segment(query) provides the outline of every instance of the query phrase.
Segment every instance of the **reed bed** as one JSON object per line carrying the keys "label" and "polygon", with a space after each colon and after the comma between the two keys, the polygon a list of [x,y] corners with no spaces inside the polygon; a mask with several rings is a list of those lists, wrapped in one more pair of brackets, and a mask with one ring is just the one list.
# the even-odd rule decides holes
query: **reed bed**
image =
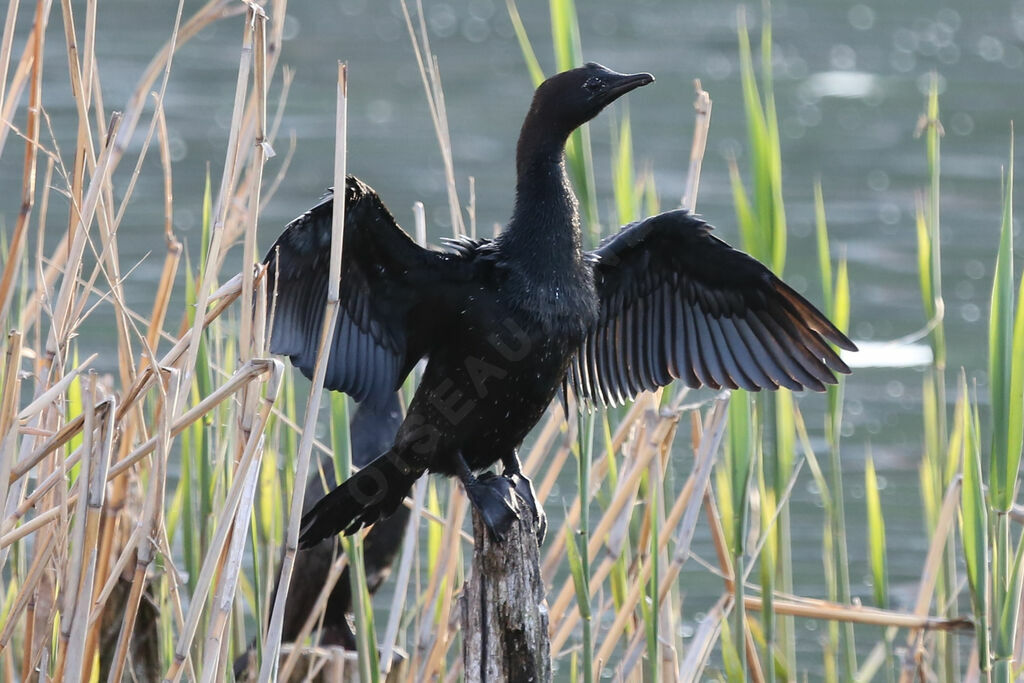
{"label": "reed bed", "polygon": [[[4,339],[0,409],[0,680],[225,680],[235,657],[254,644],[259,679],[458,680],[461,670],[457,605],[473,540],[464,530],[467,502],[451,481],[421,480],[408,504],[414,510],[388,596],[370,597],[360,570],[352,573],[359,652],[319,647],[311,612],[300,644],[281,644],[282,590],[268,625],[275,571],[293,572],[299,513],[312,453],[334,456],[341,474],[349,468],[347,399],[295,384],[281,362],[268,356],[264,325],[274,306],[258,267],[259,250],[260,211],[277,183],[262,176],[279,134],[280,112],[268,112],[268,91],[285,105],[289,77],[276,68],[287,2],[274,0],[266,6],[211,0],[187,18],[182,10],[123,111],[106,110],[97,55],[97,3],[23,6],[10,0],[0,49],[0,154],[24,154],[21,210],[3,240],[0,317],[10,331]],[[523,455],[553,521],[542,554],[555,674],[560,680],[795,680],[810,677],[828,680],[1010,680],[1018,675],[1024,641],[1018,628],[1024,559],[1016,500],[1024,395],[1024,284],[1014,287],[1011,147],[989,322],[991,402],[983,407],[969,378],[946,369],[939,228],[940,131],[938,98],[934,87],[921,126],[929,179],[918,200],[919,285],[934,359],[923,384],[921,491],[930,542],[912,610],[892,609],[887,585],[884,499],[869,459],[864,511],[846,502],[840,460],[843,383],[828,391],[824,424],[806,425],[798,399],[791,394],[696,396],[674,386],[623,408],[599,412],[553,407]],[[241,27],[238,76],[222,174],[201,197],[175,197],[163,100],[176,50],[217,20]],[[736,213],[745,248],[782,273],[787,249],[782,160],[772,87],[770,24],[762,26],[757,60],[741,15],[738,37],[751,168],[731,167]],[[165,187],[165,251],[159,286],[149,311],[134,310],[125,302],[132,269],[119,258],[119,230],[147,154],[158,154]],[[614,217],[601,217],[588,129],[573,137],[569,158],[592,242],[612,226],[658,208],[653,173],[635,171],[628,115],[612,125]],[[454,230],[475,230],[472,193],[466,211],[458,196],[440,74],[420,7],[403,7],[443,155]],[[822,501],[824,596],[809,596],[793,581],[790,500],[795,485],[812,478]],[[829,242],[824,193],[817,187],[817,237],[824,309],[843,328],[849,323],[850,291],[846,264]],[[850,515],[867,515],[875,605],[852,600],[845,519]],[[77,115],[76,147],[58,151],[42,132],[48,92],[73,92]],[[580,37],[572,0],[550,0],[556,69],[580,63]],[[694,209],[712,99],[698,85],[689,182],[681,204]],[[200,253],[185,254],[170,217],[180,203],[204,207]],[[99,320],[113,331],[108,357],[79,359],[76,337],[85,323]],[[688,606],[683,570],[713,574],[722,586],[698,611]],[[320,609],[346,563],[361,567],[359,536],[344,544],[319,602]],[[339,66],[337,185],[345,169],[345,70]],[[533,80],[544,77],[514,4],[508,9]],[[69,82],[43,85],[43,64],[68,63]],[[22,55],[14,54],[14,20],[34,22]],[[796,658],[798,638],[823,643],[819,661]],[[132,169],[120,167],[137,128],[146,131]],[[44,44],[49,19],[63,22],[63,44]],[[49,206],[67,198],[68,223],[55,226]],[[710,537],[715,555],[701,558],[692,542]],[[795,625],[808,618],[826,626],[813,637]],[[329,439],[316,437],[321,412],[330,416]],[[822,453],[814,450],[811,435],[824,435]],[[421,209],[416,237],[426,239]],[[324,315],[337,313],[334,295]]]}

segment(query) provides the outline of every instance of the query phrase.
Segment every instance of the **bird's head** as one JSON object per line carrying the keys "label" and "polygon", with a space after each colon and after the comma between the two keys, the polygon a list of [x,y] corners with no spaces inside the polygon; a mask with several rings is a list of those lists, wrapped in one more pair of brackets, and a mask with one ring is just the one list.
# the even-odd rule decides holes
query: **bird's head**
{"label": "bird's head", "polygon": [[654,78],[650,73],[624,74],[613,71],[599,64],[591,62],[583,66],[554,75],[539,85],[535,93],[530,113],[541,118],[547,125],[556,127],[566,134],[597,116],[607,106],[626,93],[652,82]]}

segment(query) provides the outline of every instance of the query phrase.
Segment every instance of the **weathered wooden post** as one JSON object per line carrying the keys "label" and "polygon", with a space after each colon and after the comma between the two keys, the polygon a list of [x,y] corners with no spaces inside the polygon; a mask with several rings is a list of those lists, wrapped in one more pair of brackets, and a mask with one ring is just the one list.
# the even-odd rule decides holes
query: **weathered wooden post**
{"label": "weathered wooden post", "polygon": [[548,611],[539,563],[540,555],[532,515],[525,505],[519,504],[521,519],[513,524],[503,543],[494,543],[477,512],[473,509],[473,524],[475,545],[471,573],[464,587],[461,599],[464,674],[466,683],[488,683],[537,681],[543,683],[551,680],[551,666]]}

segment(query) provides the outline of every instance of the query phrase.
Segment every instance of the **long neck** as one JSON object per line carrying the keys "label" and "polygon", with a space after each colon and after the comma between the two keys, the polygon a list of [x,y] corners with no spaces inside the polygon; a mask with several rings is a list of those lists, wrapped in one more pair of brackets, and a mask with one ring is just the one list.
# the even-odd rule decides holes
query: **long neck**
{"label": "long neck", "polygon": [[533,116],[528,116],[523,126],[517,149],[517,179],[515,205],[512,217],[503,236],[503,247],[535,260],[540,267],[556,268],[579,260],[581,255],[581,240],[578,204],[566,174],[564,152],[567,136],[548,132],[550,128],[537,125]]}

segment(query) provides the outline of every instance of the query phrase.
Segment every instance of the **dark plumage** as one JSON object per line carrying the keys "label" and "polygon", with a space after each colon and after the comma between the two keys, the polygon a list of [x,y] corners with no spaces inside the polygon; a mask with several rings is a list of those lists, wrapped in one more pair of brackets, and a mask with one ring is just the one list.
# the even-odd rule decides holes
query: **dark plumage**
{"label": "dark plumage", "polygon": [[[535,507],[529,482],[520,473],[516,449],[567,379],[581,398],[598,403],[616,403],[679,378],[691,386],[814,389],[836,382],[831,371],[850,372],[826,342],[853,350],[855,346],[808,302],[752,258],[710,235],[710,226],[684,211],[667,212],[626,227],[591,253],[582,251],[577,203],[565,173],[564,148],[568,135],[621,95],[654,80],[649,74],[621,75],[594,63],[549,78],[538,87],[518,140],[515,209],[506,229],[496,240],[456,240],[447,252],[421,249],[399,228],[374,191],[353,177],[347,178],[340,316],[328,366],[326,386],[370,402],[396,389],[420,357],[430,360],[394,443],[386,452],[325,497],[304,517],[302,543],[310,544],[339,531],[352,532],[395,511],[417,477],[427,471],[459,476],[491,531],[500,538],[515,515],[513,493]],[[271,350],[288,355],[308,377],[312,372],[326,292],[332,200],[330,196],[289,225],[267,257],[278,298]],[[501,460],[506,476],[472,474]]]}

